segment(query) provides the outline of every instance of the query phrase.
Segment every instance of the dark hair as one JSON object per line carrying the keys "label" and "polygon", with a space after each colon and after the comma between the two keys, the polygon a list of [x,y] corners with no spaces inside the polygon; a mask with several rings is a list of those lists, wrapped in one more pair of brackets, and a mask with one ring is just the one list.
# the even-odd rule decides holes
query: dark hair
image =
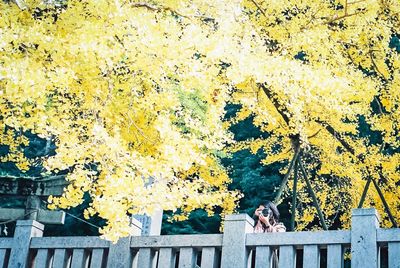
{"label": "dark hair", "polygon": [[263,203],[259,204],[265,207],[265,209],[269,209],[271,210],[275,220],[278,221],[279,221],[280,214],[278,210],[276,205],[272,202],[267,200],[268,201],[261,202]]}

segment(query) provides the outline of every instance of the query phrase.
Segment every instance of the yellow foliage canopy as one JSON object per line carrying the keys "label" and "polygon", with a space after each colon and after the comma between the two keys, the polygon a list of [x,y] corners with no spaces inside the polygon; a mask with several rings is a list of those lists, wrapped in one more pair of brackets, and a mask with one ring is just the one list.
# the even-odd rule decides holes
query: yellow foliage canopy
{"label": "yellow foliage canopy", "polygon": [[[244,105],[236,121],[253,114],[255,124],[269,133],[271,137],[248,142],[242,146],[236,145],[235,150],[249,146],[253,151],[262,148],[266,154],[265,164],[291,160],[298,144],[308,170],[314,174],[312,184],[328,222],[333,221],[338,213],[344,213],[342,220],[346,225],[351,208],[358,205],[367,178],[373,177],[380,186],[395,218],[400,219],[399,205],[400,183],[399,162],[399,114],[398,110],[399,82],[399,53],[389,46],[391,39],[399,33],[400,1],[378,1],[374,0],[356,1],[345,0],[331,1],[297,1],[293,0],[277,1],[245,0],[243,5],[253,24],[258,36],[263,42],[264,51],[253,49],[242,52],[241,60],[233,63],[229,75],[239,83],[234,94],[235,101]],[[310,218],[310,210],[299,205],[298,229],[302,229],[315,220],[316,214]],[[381,215],[387,215],[376,190],[367,196],[366,204],[378,207]],[[300,184],[300,199],[305,203],[310,203],[304,185]],[[383,216],[383,224],[390,226],[389,217]]]}
{"label": "yellow foliage canopy", "polygon": [[[127,213],[149,213],[158,208],[188,211],[201,207],[211,210],[215,205],[222,206],[227,214],[232,212],[239,193],[228,191],[229,178],[215,155],[233,140],[223,123],[224,107],[228,102],[239,103],[243,106],[233,123],[254,115],[254,124],[270,134],[268,139],[259,139],[236,145],[235,150],[250,147],[254,152],[261,148],[266,152],[265,164],[290,160],[297,145],[309,170],[321,177],[312,181],[326,216],[333,220],[337,211],[345,212],[357,204],[367,177],[386,178],[381,184],[391,207],[398,207],[400,203],[398,160],[398,135],[400,67],[399,54],[387,45],[399,27],[400,3],[395,0],[337,1],[293,0],[277,1],[237,0],[231,1],[177,0],[144,2],[134,1],[85,1],[69,0],[66,8],[57,8],[33,0],[27,2],[28,9],[22,11],[16,6],[0,2],[0,97],[2,143],[10,146],[10,154],[2,161],[15,161],[21,169],[29,168],[29,161],[19,151],[19,145],[27,141],[9,130],[30,131],[56,142],[57,154],[42,161],[49,172],[71,169],[68,179],[71,183],[62,197],[52,199],[52,207],[69,207],[81,203],[83,192],[89,192],[93,200],[87,214],[98,214],[109,222],[102,232],[111,240],[129,234]],[[361,117],[372,130],[379,132],[383,141],[375,142],[359,133]],[[314,220],[312,209],[304,209],[298,222],[301,229]],[[367,203],[378,205],[376,192],[368,197]],[[300,199],[307,203],[310,198],[300,190]],[[400,220],[399,210],[394,217]],[[333,184],[326,177],[337,181]]]}
{"label": "yellow foliage canopy", "polygon": [[[184,215],[196,208],[205,208],[211,213],[216,206],[222,207],[225,213],[232,213],[239,194],[226,188],[230,180],[215,154],[233,139],[221,122],[230,89],[221,73],[220,61],[216,56],[206,57],[206,53],[213,53],[218,39],[228,33],[222,23],[218,30],[214,29],[222,15],[233,16],[238,3],[232,2],[211,7],[180,2],[163,3],[158,6],[106,1],[68,1],[68,7],[60,10],[56,21],[53,13],[45,14],[47,6],[39,1],[26,2],[31,9],[22,11],[16,6],[1,2],[0,37],[0,108],[1,112],[0,129],[4,131],[2,143],[9,146],[10,153],[4,161],[16,161],[21,169],[28,169],[30,163],[19,150],[25,139],[10,130],[30,131],[44,138],[53,139],[57,147],[56,155],[41,160],[49,173],[70,169],[67,179],[70,184],[61,198],[50,198],[52,208],[67,208],[81,203],[85,191],[93,198],[86,215],[97,214],[108,221],[102,232],[109,240],[130,234],[128,214],[151,213],[154,209],[181,210]],[[31,16],[34,8],[41,11],[42,15]]]}

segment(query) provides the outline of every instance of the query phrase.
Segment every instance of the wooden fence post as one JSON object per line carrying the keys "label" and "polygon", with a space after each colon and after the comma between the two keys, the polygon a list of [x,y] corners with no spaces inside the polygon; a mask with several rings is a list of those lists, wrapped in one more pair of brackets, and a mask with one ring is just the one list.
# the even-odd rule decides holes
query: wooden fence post
{"label": "wooden fence post", "polygon": [[378,267],[378,257],[377,234],[377,230],[379,227],[378,215],[376,209],[372,208],[367,209],[353,209],[352,213],[351,228],[351,267],[376,268]]}
{"label": "wooden fence post", "polygon": [[9,267],[21,268],[25,268],[27,266],[28,262],[29,251],[31,239],[33,237],[42,237],[44,228],[44,225],[34,220],[17,220],[10,256]]}
{"label": "wooden fence post", "polygon": [[[107,264],[107,268],[119,268],[132,267],[132,263],[133,261],[132,257],[131,242],[131,237],[126,237],[124,238],[120,238],[116,244],[111,244],[109,250],[108,260]],[[142,224],[137,220],[132,218],[131,221],[132,235],[136,236],[140,236],[142,231]]]}
{"label": "wooden fence post", "polygon": [[223,239],[221,262],[221,268],[243,268],[247,267],[249,252],[246,248],[246,233],[253,233],[253,227],[254,223],[253,219],[246,214],[238,214],[234,215],[227,215],[225,219]]}

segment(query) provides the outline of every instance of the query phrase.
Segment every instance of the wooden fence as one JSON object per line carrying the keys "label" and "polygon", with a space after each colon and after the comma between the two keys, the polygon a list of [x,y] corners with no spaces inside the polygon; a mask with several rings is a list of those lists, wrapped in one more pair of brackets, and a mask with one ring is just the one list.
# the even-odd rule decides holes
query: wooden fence
{"label": "wooden fence", "polygon": [[245,214],[227,216],[224,234],[195,235],[141,236],[135,236],[121,239],[118,243],[114,244],[96,237],[42,237],[43,225],[37,222],[29,220],[17,222],[14,238],[0,238],[0,267],[32,267],[36,268],[49,267],[59,268],[66,267],[78,268],[89,267],[100,268],[104,267],[171,268],[190,268],[194,267],[211,268],[240,268],[251,267],[270,268],[272,256],[277,254],[279,262],[279,268],[292,268],[296,267],[313,268],[321,267],[334,268],[341,268],[344,264],[345,255],[350,256],[352,268],[376,268],[381,267],[400,268],[400,229],[380,229],[378,225],[378,218],[375,209],[353,209],[351,230],[306,232],[252,234],[253,220]]}

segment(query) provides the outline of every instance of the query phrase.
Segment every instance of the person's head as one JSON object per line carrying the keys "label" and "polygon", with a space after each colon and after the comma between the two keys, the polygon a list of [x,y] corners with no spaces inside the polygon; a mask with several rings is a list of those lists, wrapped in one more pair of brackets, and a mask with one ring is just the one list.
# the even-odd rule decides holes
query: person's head
{"label": "person's head", "polygon": [[268,200],[261,203],[260,204],[258,208],[259,209],[263,210],[266,209],[271,210],[272,213],[275,220],[278,221],[280,216],[280,214],[278,210],[276,205],[270,201],[269,202]]}

